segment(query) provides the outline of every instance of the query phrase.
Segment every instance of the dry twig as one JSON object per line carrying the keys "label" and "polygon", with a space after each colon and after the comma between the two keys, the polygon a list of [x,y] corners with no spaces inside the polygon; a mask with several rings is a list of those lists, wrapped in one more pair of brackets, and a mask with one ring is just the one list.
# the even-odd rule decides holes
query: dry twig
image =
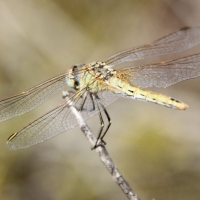
{"label": "dry twig", "polygon": [[[115,181],[126,195],[128,199],[133,200],[139,200],[139,199],[136,194],[134,194],[128,183],[123,177],[118,170],[115,164],[114,164],[107,151],[104,144],[103,143],[99,143],[100,145],[95,149],[96,151],[99,155],[101,160],[108,170],[112,176]],[[66,100],[72,112],[76,117],[80,128],[89,141],[92,145],[93,147],[96,143],[96,138],[87,125],[83,119],[81,115],[73,105],[73,102],[69,100],[65,93],[66,99]]]}

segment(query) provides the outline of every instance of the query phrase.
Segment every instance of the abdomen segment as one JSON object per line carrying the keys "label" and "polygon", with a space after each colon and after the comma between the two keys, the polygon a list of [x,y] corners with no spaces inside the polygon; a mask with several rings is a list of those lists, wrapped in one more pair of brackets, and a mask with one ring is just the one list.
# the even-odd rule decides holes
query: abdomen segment
{"label": "abdomen segment", "polygon": [[167,96],[157,93],[151,91],[147,91],[139,88],[128,85],[125,92],[125,96],[131,98],[141,100],[148,102],[150,102],[161,105],[171,108],[181,110],[185,110],[189,106],[184,103],[171,97]]}
{"label": "abdomen segment", "polygon": [[[184,103],[171,97],[167,96],[154,92],[145,90],[138,87],[133,86],[126,82],[120,79],[115,77],[111,77],[108,81],[109,81],[109,84],[114,87],[109,88],[115,93],[120,93],[124,97],[141,100],[143,101],[150,102],[161,105],[171,108],[180,110],[184,110],[189,107]],[[116,90],[111,88],[117,88]]]}

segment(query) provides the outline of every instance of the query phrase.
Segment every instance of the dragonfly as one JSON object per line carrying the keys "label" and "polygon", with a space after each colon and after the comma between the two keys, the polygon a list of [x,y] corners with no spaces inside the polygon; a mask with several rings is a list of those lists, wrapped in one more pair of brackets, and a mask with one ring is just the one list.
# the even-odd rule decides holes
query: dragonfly
{"label": "dragonfly", "polygon": [[[200,76],[200,54],[195,54],[168,61],[140,66],[123,67],[117,70],[114,67],[123,63],[152,57],[182,52],[200,44],[200,27],[185,27],[177,31],[167,35],[153,42],[123,51],[116,54],[103,61],[93,62],[88,64],[76,65],[69,68],[67,72],[50,79],[34,87],[14,96],[4,99],[0,101],[0,121],[4,121],[23,114],[32,110],[43,103],[57,93],[63,91],[67,86],[75,90],[68,98],[72,102],[74,107],[79,111],[83,119],[86,120],[98,114],[101,124],[101,128],[96,141],[102,141],[111,124],[111,120],[106,107],[117,100],[121,97],[128,98],[150,102],[170,108],[180,110],[185,110],[188,106],[184,103],[171,97],[148,90],[147,88],[155,86],[164,88],[188,79],[195,78]],[[78,122],[71,110],[68,103],[65,98],[65,101],[53,109],[37,119],[19,131],[11,135],[6,142],[9,149],[14,150],[25,148],[40,143],[77,126]],[[107,127],[104,126],[105,115],[107,119]],[[98,147],[97,142],[94,148]]]}

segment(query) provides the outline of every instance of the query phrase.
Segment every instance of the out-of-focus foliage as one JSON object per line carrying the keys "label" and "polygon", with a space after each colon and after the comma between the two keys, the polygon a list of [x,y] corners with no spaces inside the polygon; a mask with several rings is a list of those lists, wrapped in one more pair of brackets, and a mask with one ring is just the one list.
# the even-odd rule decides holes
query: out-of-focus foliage
{"label": "out-of-focus foliage", "polygon": [[[200,2],[196,0],[191,1],[183,0],[127,0],[123,1],[115,0],[98,1],[86,0],[82,1],[76,0],[71,1],[67,0],[0,0],[0,93],[1,99],[23,91],[49,78],[65,72],[71,66],[78,63],[85,63],[104,59],[121,50],[149,42],[185,26],[200,26]],[[112,121],[112,126],[105,138],[108,149],[114,161],[133,189],[141,199],[184,200],[200,200],[200,137],[199,133],[200,123],[200,105],[199,101],[200,95],[199,78],[178,84],[168,89],[160,89],[152,88],[152,90],[180,99],[190,106],[188,110],[181,112],[148,103],[124,99],[118,101],[108,108]],[[7,200],[58,200],[75,199],[79,200],[102,199],[127,199],[116,185],[97,157],[95,151],[90,151],[90,145],[78,128],[74,129],[51,140],[28,149],[17,151],[10,151],[6,148],[5,141],[10,134],[20,129],[40,115],[62,102],[61,93],[54,98],[28,114],[1,124],[0,129],[1,134],[0,157],[0,199]],[[127,64],[132,65],[170,59],[194,53],[200,52],[200,48],[196,47],[186,52],[176,55],[146,60]],[[100,120],[96,117],[88,121],[92,129],[98,132]]]}

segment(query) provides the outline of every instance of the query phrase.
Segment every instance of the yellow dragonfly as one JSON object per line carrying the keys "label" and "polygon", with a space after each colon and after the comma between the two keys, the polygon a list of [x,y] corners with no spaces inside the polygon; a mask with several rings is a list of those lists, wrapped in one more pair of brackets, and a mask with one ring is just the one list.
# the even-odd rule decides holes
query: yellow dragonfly
{"label": "yellow dragonfly", "polygon": [[[111,124],[111,121],[108,113],[106,107],[121,97],[136,99],[154,103],[178,110],[185,110],[188,106],[184,103],[173,98],[144,89],[153,86],[165,88],[184,80],[200,76],[200,54],[196,54],[169,61],[147,65],[126,67],[118,70],[113,69],[114,66],[127,62],[155,56],[165,55],[184,51],[200,43],[200,27],[186,27],[148,44],[126,50],[109,57],[106,61],[89,63],[71,67],[66,73],[59,75],[40,84],[26,91],[14,96],[4,99],[0,101],[0,121],[7,120],[30,111],[38,106],[57,93],[65,89],[66,85],[76,91],[68,97],[85,120],[99,114],[100,121],[102,126],[97,139],[102,141]],[[75,127],[78,123],[76,118],[69,108],[68,101],[64,102],[52,110],[37,119],[21,130],[15,133],[8,138],[7,144],[9,149],[14,150],[28,147],[44,141],[70,129]],[[104,127],[104,123],[102,113],[104,113],[108,120],[107,127]]]}

